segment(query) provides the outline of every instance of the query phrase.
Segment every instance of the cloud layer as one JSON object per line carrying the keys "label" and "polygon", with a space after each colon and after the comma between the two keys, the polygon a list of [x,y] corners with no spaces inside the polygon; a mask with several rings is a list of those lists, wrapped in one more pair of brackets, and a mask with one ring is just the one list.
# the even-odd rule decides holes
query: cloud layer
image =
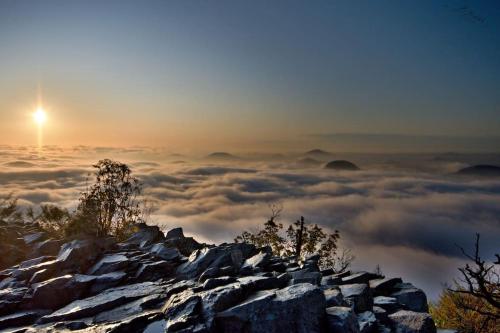
{"label": "cloud layer", "polygon": [[290,223],[303,214],[309,222],[319,224],[328,229],[339,229],[345,245],[352,248],[358,258],[357,265],[365,269],[373,269],[379,263],[388,274],[400,275],[421,285],[435,298],[442,282],[448,282],[455,274],[455,268],[461,260],[456,244],[470,247],[475,231],[483,235],[482,247],[486,255],[498,250],[497,242],[500,237],[500,181],[457,178],[449,174],[455,168],[472,163],[477,156],[471,155],[454,158],[428,155],[414,156],[395,155],[387,156],[354,155],[346,157],[361,165],[363,171],[350,173],[326,170],[320,166],[302,167],[296,163],[300,156],[288,154],[270,158],[260,155],[247,156],[237,160],[216,162],[185,156],[173,155],[165,151],[146,148],[123,149],[80,147],[71,149],[49,148],[40,154],[32,149],[23,147],[0,147],[0,196],[12,192],[19,197],[22,206],[56,203],[70,208],[74,207],[79,193],[89,180],[90,165],[101,158],[108,157],[129,163],[143,184],[145,197],[156,207],[151,221],[165,228],[182,226],[187,233],[207,242],[221,242],[230,240],[243,230],[257,230],[269,213],[268,204],[279,201],[285,206],[281,221]]}

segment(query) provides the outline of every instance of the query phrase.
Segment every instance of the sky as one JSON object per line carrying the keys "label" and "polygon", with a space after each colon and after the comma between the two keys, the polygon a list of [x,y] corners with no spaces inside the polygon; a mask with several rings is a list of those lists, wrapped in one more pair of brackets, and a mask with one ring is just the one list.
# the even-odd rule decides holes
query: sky
{"label": "sky", "polygon": [[500,141],[500,6],[497,1],[128,1],[43,1],[1,0],[0,8],[0,145],[37,145],[37,129],[31,118],[40,98],[47,115],[43,130],[43,145],[137,146],[165,147],[182,152],[225,150],[280,151],[319,147],[335,151],[374,152],[421,152],[442,151],[497,152]]}

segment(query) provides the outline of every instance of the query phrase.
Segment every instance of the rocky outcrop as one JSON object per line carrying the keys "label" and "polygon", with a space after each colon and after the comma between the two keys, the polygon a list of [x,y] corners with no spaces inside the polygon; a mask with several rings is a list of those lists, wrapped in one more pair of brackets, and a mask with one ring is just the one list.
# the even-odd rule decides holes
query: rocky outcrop
{"label": "rocky outcrop", "polygon": [[[90,332],[206,332],[350,332],[359,333],[382,332],[435,332],[434,324],[427,312],[425,293],[398,278],[386,278],[372,273],[362,272],[335,274],[330,270],[319,271],[317,256],[313,256],[299,264],[292,258],[280,258],[272,255],[269,248],[258,248],[248,244],[222,244],[218,246],[205,246],[184,236],[181,228],[171,230],[165,235],[156,227],[139,225],[136,233],[125,242],[119,244],[112,238],[76,240],[63,243],[33,229],[15,239],[23,244],[23,253],[14,264],[0,272],[0,329],[18,332],[52,332],[67,331]],[[50,244],[51,251],[39,250]],[[34,253],[42,255],[31,259]]]}

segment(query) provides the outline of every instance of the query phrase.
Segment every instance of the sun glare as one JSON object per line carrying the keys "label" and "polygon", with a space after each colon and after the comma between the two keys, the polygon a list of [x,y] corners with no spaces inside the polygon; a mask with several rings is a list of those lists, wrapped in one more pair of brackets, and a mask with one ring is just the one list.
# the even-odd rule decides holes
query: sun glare
{"label": "sun glare", "polygon": [[33,114],[34,121],[39,125],[42,125],[46,120],[46,114],[43,108],[39,107]]}

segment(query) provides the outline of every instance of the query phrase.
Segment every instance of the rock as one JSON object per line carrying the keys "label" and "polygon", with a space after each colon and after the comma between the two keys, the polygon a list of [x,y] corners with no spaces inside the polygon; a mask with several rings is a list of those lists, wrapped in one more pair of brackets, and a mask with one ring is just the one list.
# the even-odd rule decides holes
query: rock
{"label": "rock", "polygon": [[323,291],[325,298],[327,307],[331,307],[342,306],[343,304],[343,297],[341,292],[337,289],[331,288],[333,289],[329,289],[323,290]]}
{"label": "rock", "polygon": [[[160,294],[152,294],[135,300],[124,304],[107,311],[104,311],[96,315],[92,319],[92,323],[95,324],[100,325],[111,322],[120,322],[144,312],[150,312],[150,308],[149,306],[152,302],[156,304],[160,302],[165,301],[165,297]],[[159,306],[154,308],[152,312],[161,312]]]}
{"label": "rock", "polygon": [[162,243],[158,243],[153,245],[152,245],[151,249],[148,250],[156,256],[164,260],[171,261],[180,261],[184,258],[176,247],[168,247],[166,246]]}
{"label": "rock", "polygon": [[176,237],[178,238],[171,237],[170,239],[168,236],[166,242],[165,240],[165,245],[169,247],[174,247],[178,249],[182,255],[186,256],[190,256],[191,255],[193,251],[203,248],[204,246],[196,241],[191,237]]}
{"label": "rock", "polygon": [[88,270],[88,274],[95,275],[104,274],[125,269],[129,263],[129,259],[125,255],[119,254],[108,254],[101,259],[93,266]]}
{"label": "rock", "polygon": [[356,315],[352,309],[348,307],[327,307],[326,310],[326,319],[328,330],[328,332],[343,333],[359,333],[359,329]]}
{"label": "rock", "polygon": [[168,301],[162,310],[167,318],[166,327],[166,332],[170,332],[186,328],[195,323],[197,316],[201,309],[201,297],[192,293],[191,291],[187,290],[183,292],[173,295]]}
{"label": "rock", "polygon": [[29,308],[34,309],[51,309],[53,310],[65,305],[72,301],[81,297],[86,294],[87,290],[95,279],[93,276],[82,275],[76,274],[78,275],[66,275],[51,279],[43,282],[37,283],[32,286],[33,290],[29,304]]}
{"label": "rock", "polygon": [[353,306],[355,312],[358,313],[366,311],[371,310],[373,305],[373,301],[371,293],[369,288],[367,284],[352,284],[350,285],[341,285],[340,288],[345,301],[350,305]]}
{"label": "rock", "polygon": [[93,316],[97,314],[142,297],[155,293],[159,289],[159,284],[152,282],[143,282],[145,283],[140,283],[109,289],[95,296],[75,301],[56,311],[39,319],[39,323],[43,323],[72,320]]}
{"label": "rock", "polygon": [[112,272],[97,276],[93,282],[89,294],[94,295],[100,292],[109,288],[114,287],[124,280],[127,275],[125,272],[122,271],[118,272]]}
{"label": "rock", "polygon": [[12,271],[11,276],[19,280],[30,280],[33,275],[38,271],[46,269],[47,271],[46,276],[47,276],[57,271],[60,271],[61,264],[57,259],[51,260],[43,262],[24,268],[20,268]]}
{"label": "rock", "polygon": [[237,278],[227,276],[223,276],[225,277],[221,277],[208,279],[203,283],[203,289],[206,290],[215,288],[224,285],[235,282]]}
{"label": "rock", "polygon": [[[162,313],[155,311],[148,311],[127,318],[117,323],[111,325],[101,332],[112,333],[122,333],[137,332],[141,332],[151,323],[160,320],[162,317]],[[96,332],[96,327],[91,328],[90,332]]]}
{"label": "rock", "polygon": [[323,274],[323,276],[320,283],[323,286],[337,286],[341,284],[342,284],[342,278],[333,275],[329,275],[325,276]]}
{"label": "rock", "polygon": [[377,332],[377,321],[376,317],[374,313],[370,311],[366,311],[361,313],[357,315],[358,324],[360,333],[373,333]]}
{"label": "rock", "polygon": [[23,326],[32,324],[44,313],[40,311],[24,311],[13,314],[9,315],[0,317],[0,330],[5,328]]}
{"label": "rock", "polygon": [[180,227],[176,228],[175,228],[168,231],[166,235],[166,239],[179,238],[184,238],[183,229]]}
{"label": "rock", "polygon": [[411,311],[402,310],[392,314],[388,316],[394,328],[394,332],[401,333],[435,333],[436,329],[435,325],[430,315],[426,313],[415,312]]}
{"label": "rock", "polygon": [[270,258],[270,254],[262,251],[257,254],[245,260],[243,264],[242,269],[244,269],[247,267],[254,269],[258,267],[261,268],[265,267],[268,263]]}
{"label": "rock", "polygon": [[66,272],[83,272],[87,271],[97,258],[104,252],[112,248],[115,244],[114,239],[110,238],[102,238],[98,239],[94,239],[76,240],[63,244],[56,260],[61,264],[61,268]]}
{"label": "rock", "polygon": [[402,282],[401,278],[385,278],[383,279],[377,279],[369,281],[370,288],[372,289],[372,292],[374,296],[387,296],[391,294],[394,290],[393,290],[395,285],[402,283]]}
{"label": "rock", "polygon": [[360,273],[353,274],[342,278],[342,283],[345,284],[368,284],[370,280],[376,279],[380,279],[381,277],[382,276],[373,273],[365,272],[358,272]]}
{"label": "rock", "polygon": [[396,311],[401,308],[401,306],[398,302],[396,298],[392,297],[380,296],[378,296],[374,298],[374,305],[379,307],[382,308],[389,313],[392,313]]}
{"label": "rock", "polygon": [[294,284],[306,283],[310,283],[316,285],[320,285],[322,277],[320,272],[312,272],[306,269],[301,270],[289,273],[292,279],[291,283]]}
{"label": "rock", "polygon": [[171,277],[175,270],[175,266],[171,263],[163,260],[151,263],[143,263],[137,272],[135,277],[137,281],[153,281],[158,279]]}
{"label": "rock", "polygon": [[283,288],[287,286],[289,279],[288,274],[283,274],[277,277],[251,276],[242,277],[238,278],[238,282],[249,292],[262,291],[260,290],[276,289]]}
{"label": "rock", "polygon": [[23,239],[26,245],[30,245],[36,242],[43,240],[47,236],[45,232],[36,232],[38,233],[29,234],[23,237]]}
{"label": "rock", "polygon": [[149,226],[144,223],[140,223],[134,226],[137,230],[129,239],[124,242],[128,244],[133,244],[142,247],[146,247],[158,242],[164,241],[164,235],[160,230],[158,226]]}
{"label": "rock", "polygon": [[403,305],[409,310],[419,312],[428,312],[428,308],[427,299],[425,294],[422,290],[415,287],[411,285],[406,285],[398,291],[391,294],[390,296],[396,298],[399,303]]}
{"label": "rock", "polygon": [[14,301],[18,301],[22,299],[28,290],[28,288],[26,287],[21,287],[17,288],[8,288],[0,290],[0,301],[7,301],[11,302]]}
{"label": "rock", "polygon": [[203,305],[203,311],[208,315],[213,315],[217,312],[223,311],[230,307],[235,305],[244,299],[246,292],[242,286],[238,283],[234,283],[222,286],[212,289],[201,292],[200,295],[202,297]]}
{"label": "rock", "polygon": [[48,256],[55,256],[59,252],[61,247],[63,243],[64,242],[60,240],[48,239],[47,240],[39,242],[34,245],[31,253],[31,257]]}
{"label": "rock", "polygon": [[321,332],[321,323],[324,317],[324,312],[325,302],[324,297],[320,289],[310,284],[298,284],[280,290],[259,292],[241,303],[217,315],[216,323],[217,331],[224,332],[281,332],[285,331],[301,333],[308,333]]}
{"label": "rock", "polygon": [[201,250],[194,251],[188,259],[188,261],[180,265],[177,270],[177,275],[182,278],[192,278],[199,277],[202,272],[209,268],[219,268],[230,265],[236,266],[240,266],[242,262],[234,262],[235,257],[247,258],[253,256],[256,251],[255,246],[248,244],[238,243],[223,246],[208,248],[206,247]]}
{"label": "rock", "polygon": [[208,279],[218,277],[220,269],[217,267],[212,267],[207,269],[199,276],[198,282],[202,283]]}
{"label": "rock", "polygon": [[372,310],[376,318],[379,322],[384,324],[388,323],[388,312],[384,309],[378,306],[374,305]]}

